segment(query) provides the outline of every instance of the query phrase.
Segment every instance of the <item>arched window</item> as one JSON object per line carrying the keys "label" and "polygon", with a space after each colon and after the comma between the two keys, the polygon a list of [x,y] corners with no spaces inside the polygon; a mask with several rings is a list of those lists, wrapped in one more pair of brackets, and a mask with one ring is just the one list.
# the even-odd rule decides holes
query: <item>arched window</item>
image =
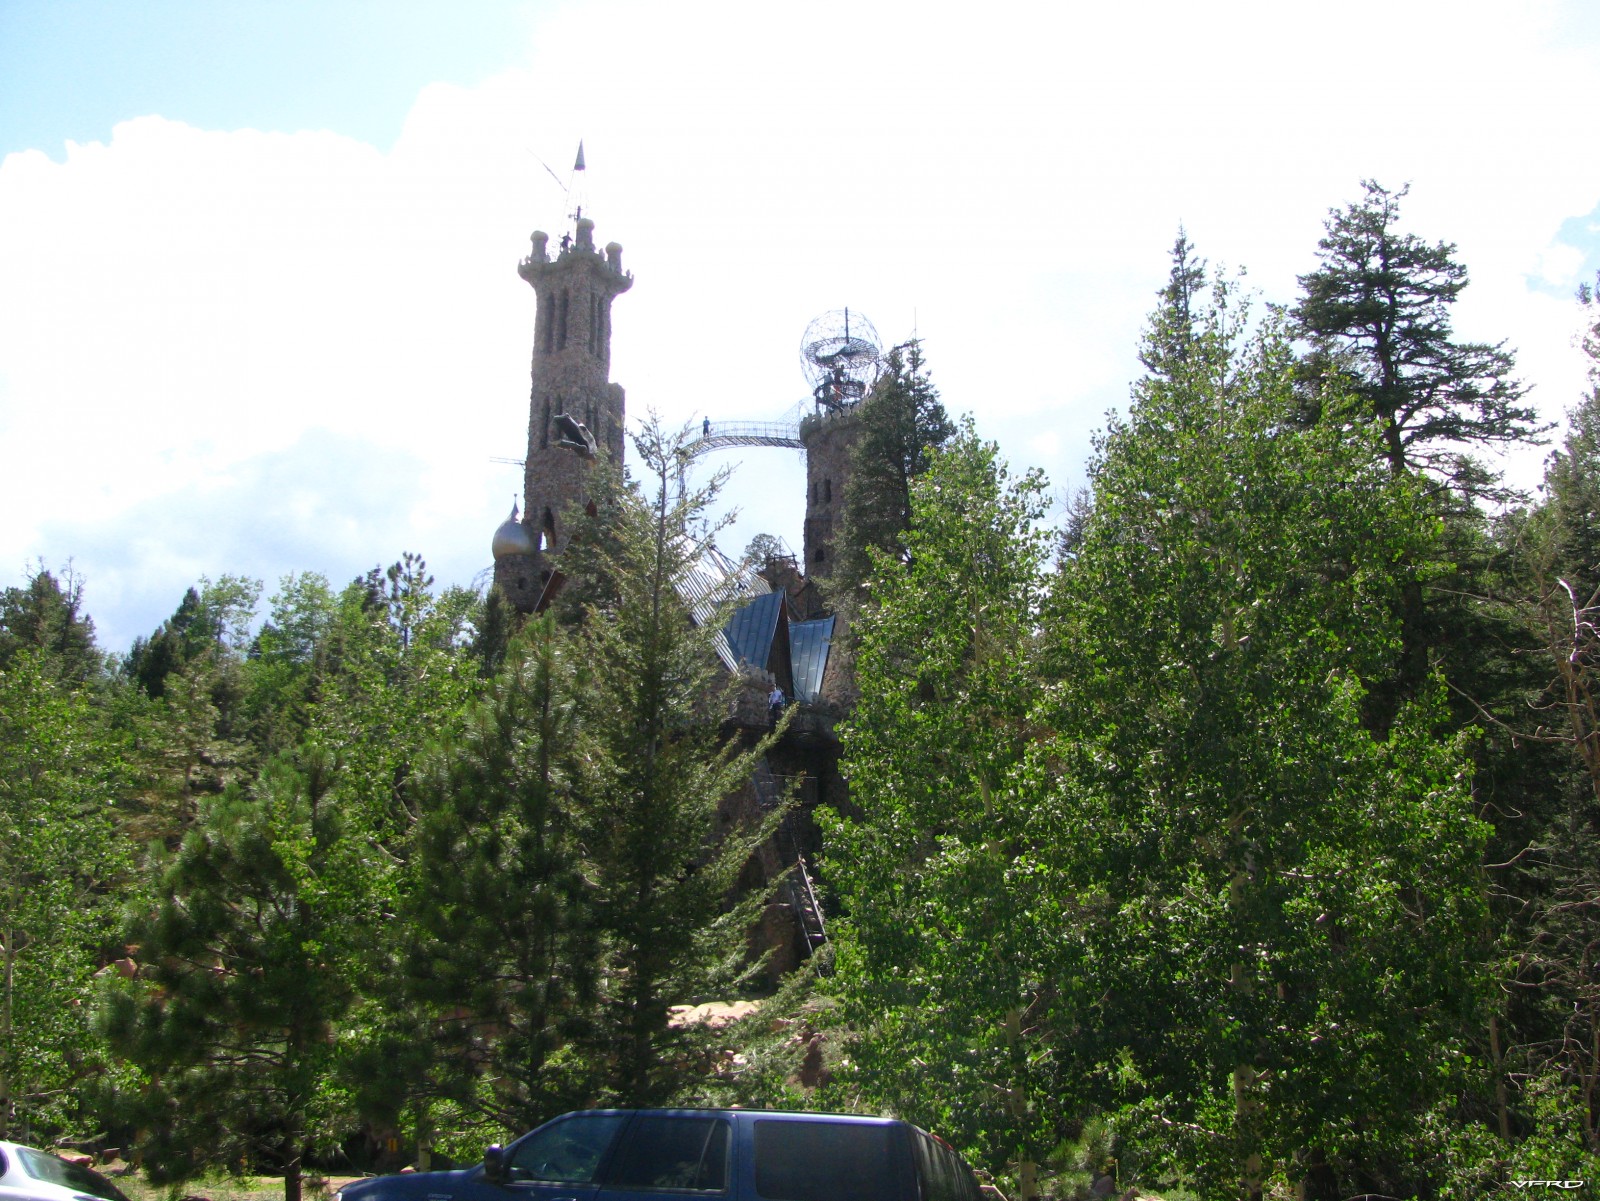
{"label": "arched window", "polygon": [[826,504],[831,504],[831,480],[825,479],[823,482],[823,502]]}
{"label": "arched window", "polygon": [[540,334],[540,344],[544,353],[550,353],[553,348],[554,316],[555,296],[553,292],[546,292],[539,307],[539,316],[542,327]]}
{"label": "arched window", "polygon": [[567,342],[569,307],[570,296],[568,289],[563,289],[561,293],[557,320],[556,349],[561,350],[565,349]]}

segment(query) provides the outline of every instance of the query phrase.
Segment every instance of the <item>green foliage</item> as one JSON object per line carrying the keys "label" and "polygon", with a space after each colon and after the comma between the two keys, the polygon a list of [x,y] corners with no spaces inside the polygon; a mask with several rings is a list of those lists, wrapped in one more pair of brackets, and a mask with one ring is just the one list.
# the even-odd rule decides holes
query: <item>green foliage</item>
{"label": "green foliage", "polygon": [[492,586],[484,602],[482,618],[478,625],[473,642],[473,652],[480,665],[480,673],[486,677],[494,675],[504,663],[512,637],[521,624],[521,620],[510,600],[498,586]]}
{"label": "green foliage", "polygon": [[1046,892],[1030,832],[1033,797],[1019,787],[1018,771],[1035,732],[1027,719],[1037,691],[1033,641],[1049,539],[1039,528],[1044,484],[1035,474],[1012,480],[992,445],[979,442],[969,424],[913,485],[914,519],[904,536],[909,566],[882,553],[860,629],[861,698],[844,736],[845,762],[861,817],[828,821],[826,875],[848,914],[835,924],[842,1014],[860,1034],[851,1052],[859,1104],[882,1105],[959,1141],[994,1170],[1039,1159],[1053,1144],[1061,1110],[1051,1094],[1051,1048],[1039,1035],[1038,1017],[1053,984],[1040,971],[1056,901]]}
{"label": "green foliage", "polygon": [[228,786],[250,780],[260,761],[253,747],[235,735],[242,682],[240,664],[225,651],[207,652],[183,667],[163,675],[159,697],[150,698],[137,688],[119,699],[116,717],[127,738],[125,755],[130,774],[130,788],[124,804],[124,831],[138,843],[175,846],[192,822],[205,799],[219,794]]}
{"label": "green foliage", "polygon": [[176,854],[162,866],[149,895],[137,904],[128,931],[139,967],[136,980],[109,988],[103,1024],[115,1048],[147,1073],[148,1087],[127,1101],[129,1118],[148,1132],[141,1147],[147,1169],[154,1181],[188,1179],[204,1169],[265,1160],[285,1170],[285,1201],[299,1201],[301,1160],[343,1130],[348,1117],[334,1083],[335,1024],[351,1003],[355,981],[348,970],[354,915],[342,902],[350,860],[339,807],[331,795],[335,767],[310,755],[299,765],[284,758],[274,762],[250,791],[231,790],[207,802]]}
{"label": "green foliage", "polygon": [[1296,427],[1293,359],[1284,330],[1270,316],[1253,333],[1229,286],[1218,283],[1186,357],[1138,384],[1127,421],[1112,424],[1092,472],[1096,503],[1079,548],[1045,610],[1054,648],[1048,721],[1061,780],[1049,805],[1058,888],[1081,908],[1070,949],[1080,981],[1063,991],[1054,1023],[1084,1033],[1058,1065],[1068,1078],[1096,1081],[1097,1101],[1123,1112],[1130,1141],[1151,1163],[1184,1170],[1217,1194],[1311,1171],[1310,1155],[1347,1183],[1405,1165],[1427,1111],[1454,1086],[1483,985],[1473,957],[1484,919],[1477,866],[1484,830],[1473,816],[1464,746],[1436,735],[1444,715],[1434,688],[1378,743],[1362,726],[1363,682],[1383,670],[1396,643],[1393,566],[1426,545],[1431,525],[1406,479],[1382,470],[1362,428]]}
{"label": "green foliage", "polygon": [[1575,1087],[1571,1076],[1554,1066],[1528,1080],[1523,1090],[1532,1116],[1531,1129],[1513,1150],[1507,1175],[1514,1178],[1565,1179],[1577,1178],[1591,1180],[1600,1178],[1600,1149],[1594,1137],[1594,1115],[1591,1108],[1592,1079],[1583,1082],[1588,1088]]}
{"label": "green foliage", "polygon": [[383,572],[376,568],[342,590],[316,668],[316,706],[305,738],[337,755],[343,769],[340,799],[348,820],[373,840],[394,852],[403,845],[419,815],[407,787],[428,737],[450,735],[480,685],[481,676],[472,654],[472,624],[478,605],[476,597],[462,589],[448,589],[435,597],[422,559],[410,554]]}
{"label": "green foliage", "polygon": [[85,1018],[92,977],[114,936],[115,914],[109,897],[129,865],[116,836],[113,806],[120,780],[115,750],[102,733],[84,693],[63,686],[59,659],[33,648],[16,651],[0,670],[0,1137],[44,1140],[92,1129],[96,1115],[86,1111],[81,1094],[93,1076],[106,1071],[106,1056]]}
{"label": "green foliage", "polygon": [[[1520,767],[1557,752],[1556,768],[1540,774],[1515,830],[1521,837],[1500,854],[1507,900],[1506,969],[1509,995],[1505,1077],[1520,1088],[1511,1093],[1502,1081],[1500,1106],[1540,1150],[1529,1163],[1600,1154],[1600,993],[1596,947],[1600,945],[1600,714],[1600,488],[1600,387],[1594,387],[1569,414],[1569,430],[1562,446],[1547,462],[1542,504],[1503,520],[1500,533],[1512,552],[1506,608],[1530,634],[1529,683],[1522,694],[1499,706],[1495,724],[1526,744]],[[1600,345],[1591,338],[1587,350],[1600,366]]]}
{"label": "green foliage", "polygon": [[1321,266],[1299,279],[1304,295],[1293,313],[1313,348],[1312,370],[1338,379],[1354,408],[1340,407],[1325,414],[1333,420],[1378,420],[1383,454],[1393,470],[1427,470],[1470,492],[1487,492],[1490,479],[1471,451],[1532,438],[1540,432],[1534,409],[1519,403],[1525,388],[1512,377],[1514,358],[1504,346],[1459,342],[1453,336],[1449,311],[1468,281],[1466,268],[1456,261],[1454,244],[1432,243],[1398,231],[1399,205],[1409,188],[1392,191],[1368,180],[1364,200],[1331,213],[1319,247]]}
{"label": "green foliage", "polygon": [[270,602],[270,612],[250,648],[244,673],[243,724],[251,742],[266,756],[295,747],[310,726],[327,665],[328,649],[338,617],[339,603],[326,578],[316,573],[286,574]]}
{"label": "green foliage", "polygon": [[[738,1107],[795,1110],[835,1110],[834,1095],[822,1080],[827,1068],[823,1047],[827,1029],[837,1021],[832,1000],[822,992],[822,978],[813,970],[801,969],[785,975],[772,995],[761,998],[757,1010],[730,1024],[701,1023],[687,1030],[690,1058],[703,1066],[685,1077],[670,1103],[698,1107]],[[808,1061],[817,1074],[806,1080]],[[806,1087],[813,1080],[822,1087]]]}
{"label": "green foliage", "polygon": [[188,666],[201,657],[221,651],[237,654],[246,645],[261,589],[261,582],[225,574],[216,583],[202,577],[199,589],[189,588],[175,613],[148,639],[137,639],[122,668],[152,700],[163,696],[167,676]]}
{"label": "green foliage", "polygon": [[[510,1131],[529,1128],[557,1114],[592,1102],[600,1092],[601,1063],[594,1044],[601,945],[583,862],[584,816],[577,807],[586,768],[577,722],[585,668],[548,616],[534,621],[509,649],[507,661],[458,737],[444,743],[427,759],[415,785],[421,816],[412,846],[402,920],[407,930],[401,991],[435,1044],[435,1087],[440,1095]],[[481,1074],[496,1081],[492,1092],[476,1088]],[[401,1029],[402,1044],[419,1031]]]}
{"label": "green foliage", "polygon": [[1181,226],[1170,254],[1172,261],[1168,282],[1158,293],[1161,303],[1151,318],[1140,353],[1140,360],[1152,377],[1166,376],[1180,370],[1190,356],[1202,315],[1207,277],[1207,263],[1195,256],[1193,245]]}
{"label": "green foliage", "polygon": [[104,665],[95,643],[93,622],[82,611],[83,582],[69,567],[60,580],[41,566],[24,588],[10,587],[0,593],[0,670],[9,666],[29,650],[40,652],[40,663],[51,676],[71,686],[86,684],[103,675]]}
{"label": "green foliage", "polygon": [[836,562],[832,570],[832,583],[841,599],[850,600],[872,569],[872,552],[882,552],[905,563],[910,555],[905,533],[913,524],[912,481],[928,468],[932,454],[956,433],[927,371],[917,340],[889,351],[884,371],[874,388],[854,412],[860,427],[854,439],[842,500]]}
{"label": "green foliage", "polygon": [[1110,1113],[1125,1169],[1180,1176],[1211,1197],[1287,1179],[1403,1187],[1434,1112],[1463,1085],[1466,1034],[1481,1018],[1482,826],[1473,816],[1465,743],[1440,732],[1446,717],[1435,686],[1378,741],[1363,726],[1364,680],[1384,672],[1397,644],[1394,563],[1421,554],[1435,530],[1409,481],[1382,468],[1373,427],[1298,426],[1294,354],[1276,318],[1254,325],[1225,282],[1203,306],[1176,284],[1152,324],[1151,372],[1101,442],[1091,476],[1096,500],[1059,575],[1047,574],[1036,480],[1009,485],[993,451],[964,436],[916,486],[908,569],[883,557],[861,625],[862,699],[846,736],[846,767],[862,816],[830,828],[830,877],[850,910],[840,929],[840,989],[861,1036],[854,1051],[860,1094],[952,1132],[991,1169],[1011,1171],[1025,1197],[1036,1189],[1034,1170],[1076,1120]]}
{"label": "green foliage", "polygon": [[760,533],[752,537],[745,549],[742,557],[744,562],[748,563],[760,570],[768,561],[790,557],[782,540],[770,534]]}
{"label": "green foliage", "polygon": [[603,1096],[627,1104],[646,1104],[672,1096],[692,1067],[682,1056],[688,1037],[668,1026],[668,1006],[717,996],[750,976],[745,937],[764,900],[758,891],[728,906],[739,872],[780,815],[741,829],[719,820],[720,804],[749,779],[768,743],[742,749],[719,736],[726,676],[712,648],[718,622],[696,627],[675,588],[700,553],[702,516],[722,481],[674,499],[677,465],[685,434],[671,434],[651,419],[634,441],[641,459],[655,478],[649,496],[603,472],[595,473],[595,516],[581,518],[560,567],[571,577],[591,581],[574,635],[578,660],[591,665],[576,726],[587,768],[575,785],[591,905],[602,942],[596,1035],[609,1050],[602,1079]]}
{"label": "green foliage", "polygon": [[[736,878],[771,823],[731,830],[717,815],[725,797],[747,781],[765,744],[743,752],[718,736],[724,672],[711,647],[716,624],[696,627],[675,587],[701,549],[692,535],[715,488],[673,500],[678,442],[652,423],[638,441],[658,479],[653,497],[603,470],[591,477],[595,513],[575,515],[571,545],[559,565],[573,583],[561,597],[561,612],[532,620],[509,643],[484,695],[413,764],[398,794],[413,824],[385,836],[404,862],[392,875],[399,937],[379,947],[371,1004],[357,1014],[350,1079],[364,1112],[431,1143],[464,1124],[515,1133],[575,1106],[665,1101],[707,1071],[701,1036],[668,1025],[669,1006],[721,995],[749,974],[746,935],[764,898],[757,894],[730,904]],[[404,655],[423,653],[426,622],[413,622]],[[390,629],[407,624],[392,612],[404,587],[386,596]],[[364,605],[376,612],[379,591],[373,586]]]}

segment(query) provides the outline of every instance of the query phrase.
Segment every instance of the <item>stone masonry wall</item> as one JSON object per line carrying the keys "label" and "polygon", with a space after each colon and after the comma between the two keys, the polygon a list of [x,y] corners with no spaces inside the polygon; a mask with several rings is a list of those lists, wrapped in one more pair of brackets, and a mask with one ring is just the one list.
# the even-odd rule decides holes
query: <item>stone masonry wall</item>
{"label": "stone masonry wall", "polygon": [[547,234],[535,233],[531,255],[519,264],[519,274],[534,290],[537,298],[531,369],[530,415],[524,485],[524,523],[542,533],[544,551],[557,554],[566,542],[567,510],[586,501],[586,479],[592,461],[560,443],[555,418],[562,413],[585,425],[602,454],[621,460],[625,427],[625,394],[621,387],[609,381],[612,300],[632,285],[632,277],[621,270],[621,246],[611,242],[602,252],[593,245],[593,222],[585,218],[577,222],[576,232],[551,259]]}
{"label": "stone masonry wall", "polygon": [[547,574],[542,555],[519,555],[498,557],[494,564],[494,582],[518,611],[525,613],[532,611],[541,594]]}
{"label": "stone masonry wall", "polygon": [[851,408],[840,411],[825,411],[808,416],[801,424],[800,435],[806,451],[807,477],[806,512],[804,524],[804,572],[811,576],[827,576],[831,570],[837,526],[850,467],[850,455],[859,426],[858,416]]}

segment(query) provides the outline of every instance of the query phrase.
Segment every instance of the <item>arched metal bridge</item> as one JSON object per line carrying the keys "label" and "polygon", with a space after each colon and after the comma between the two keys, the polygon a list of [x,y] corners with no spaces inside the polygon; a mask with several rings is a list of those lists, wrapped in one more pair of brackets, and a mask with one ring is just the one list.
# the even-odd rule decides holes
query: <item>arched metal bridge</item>
{"label": "arched metal bridge", "polygon": [[733,447],[754,446],[802,449],[798,423],[784,421],[769,422],[710,422],[702,425],[700,435],[683,447],[690,456],[703,452]]}
{"label": "arched metal bridge", "polygon": [[[805,449],[799,435],[799,417],[808,402],[798,403],[778,419],[764,422],[704,421],[693,438],[681,447],[679,467],[703,453],[732,447],[770,447],[794,449]],[[525,459],[494,457],[490,461],[510,465],[525,466]]]}

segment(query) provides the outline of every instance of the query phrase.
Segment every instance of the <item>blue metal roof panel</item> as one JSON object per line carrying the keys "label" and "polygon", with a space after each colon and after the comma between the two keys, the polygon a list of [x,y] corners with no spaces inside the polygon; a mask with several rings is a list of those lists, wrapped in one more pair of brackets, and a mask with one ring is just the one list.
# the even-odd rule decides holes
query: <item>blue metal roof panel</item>
{"label": "blue metal roof panel", "polygon": [[736,661],[748,663],[758,668],[765,669],[770,659],[773,641],[779,621],[783,615],[783,593],[769,592],[734,611],[723,630]]}
{"label": "blue metal roof panel", "polygon": [[[681,598],[688,605],[696,625],[704,626],[714,620],[723,607],[741,600],[767,594],[770,586],[752,570],[731,560],[713,545],[707,544],[686,564],[674,583]],[[717,655],[731,672],[738,669],[739,657],[729,642],[724,628],[713,635],[713,642]]]}
{"label": "blue metal roof panel", "polygon": [[792,669],[796,698],[805,703],[814,703],[819,693],[826,670],[835,620],[831,617],[789,624]]}

